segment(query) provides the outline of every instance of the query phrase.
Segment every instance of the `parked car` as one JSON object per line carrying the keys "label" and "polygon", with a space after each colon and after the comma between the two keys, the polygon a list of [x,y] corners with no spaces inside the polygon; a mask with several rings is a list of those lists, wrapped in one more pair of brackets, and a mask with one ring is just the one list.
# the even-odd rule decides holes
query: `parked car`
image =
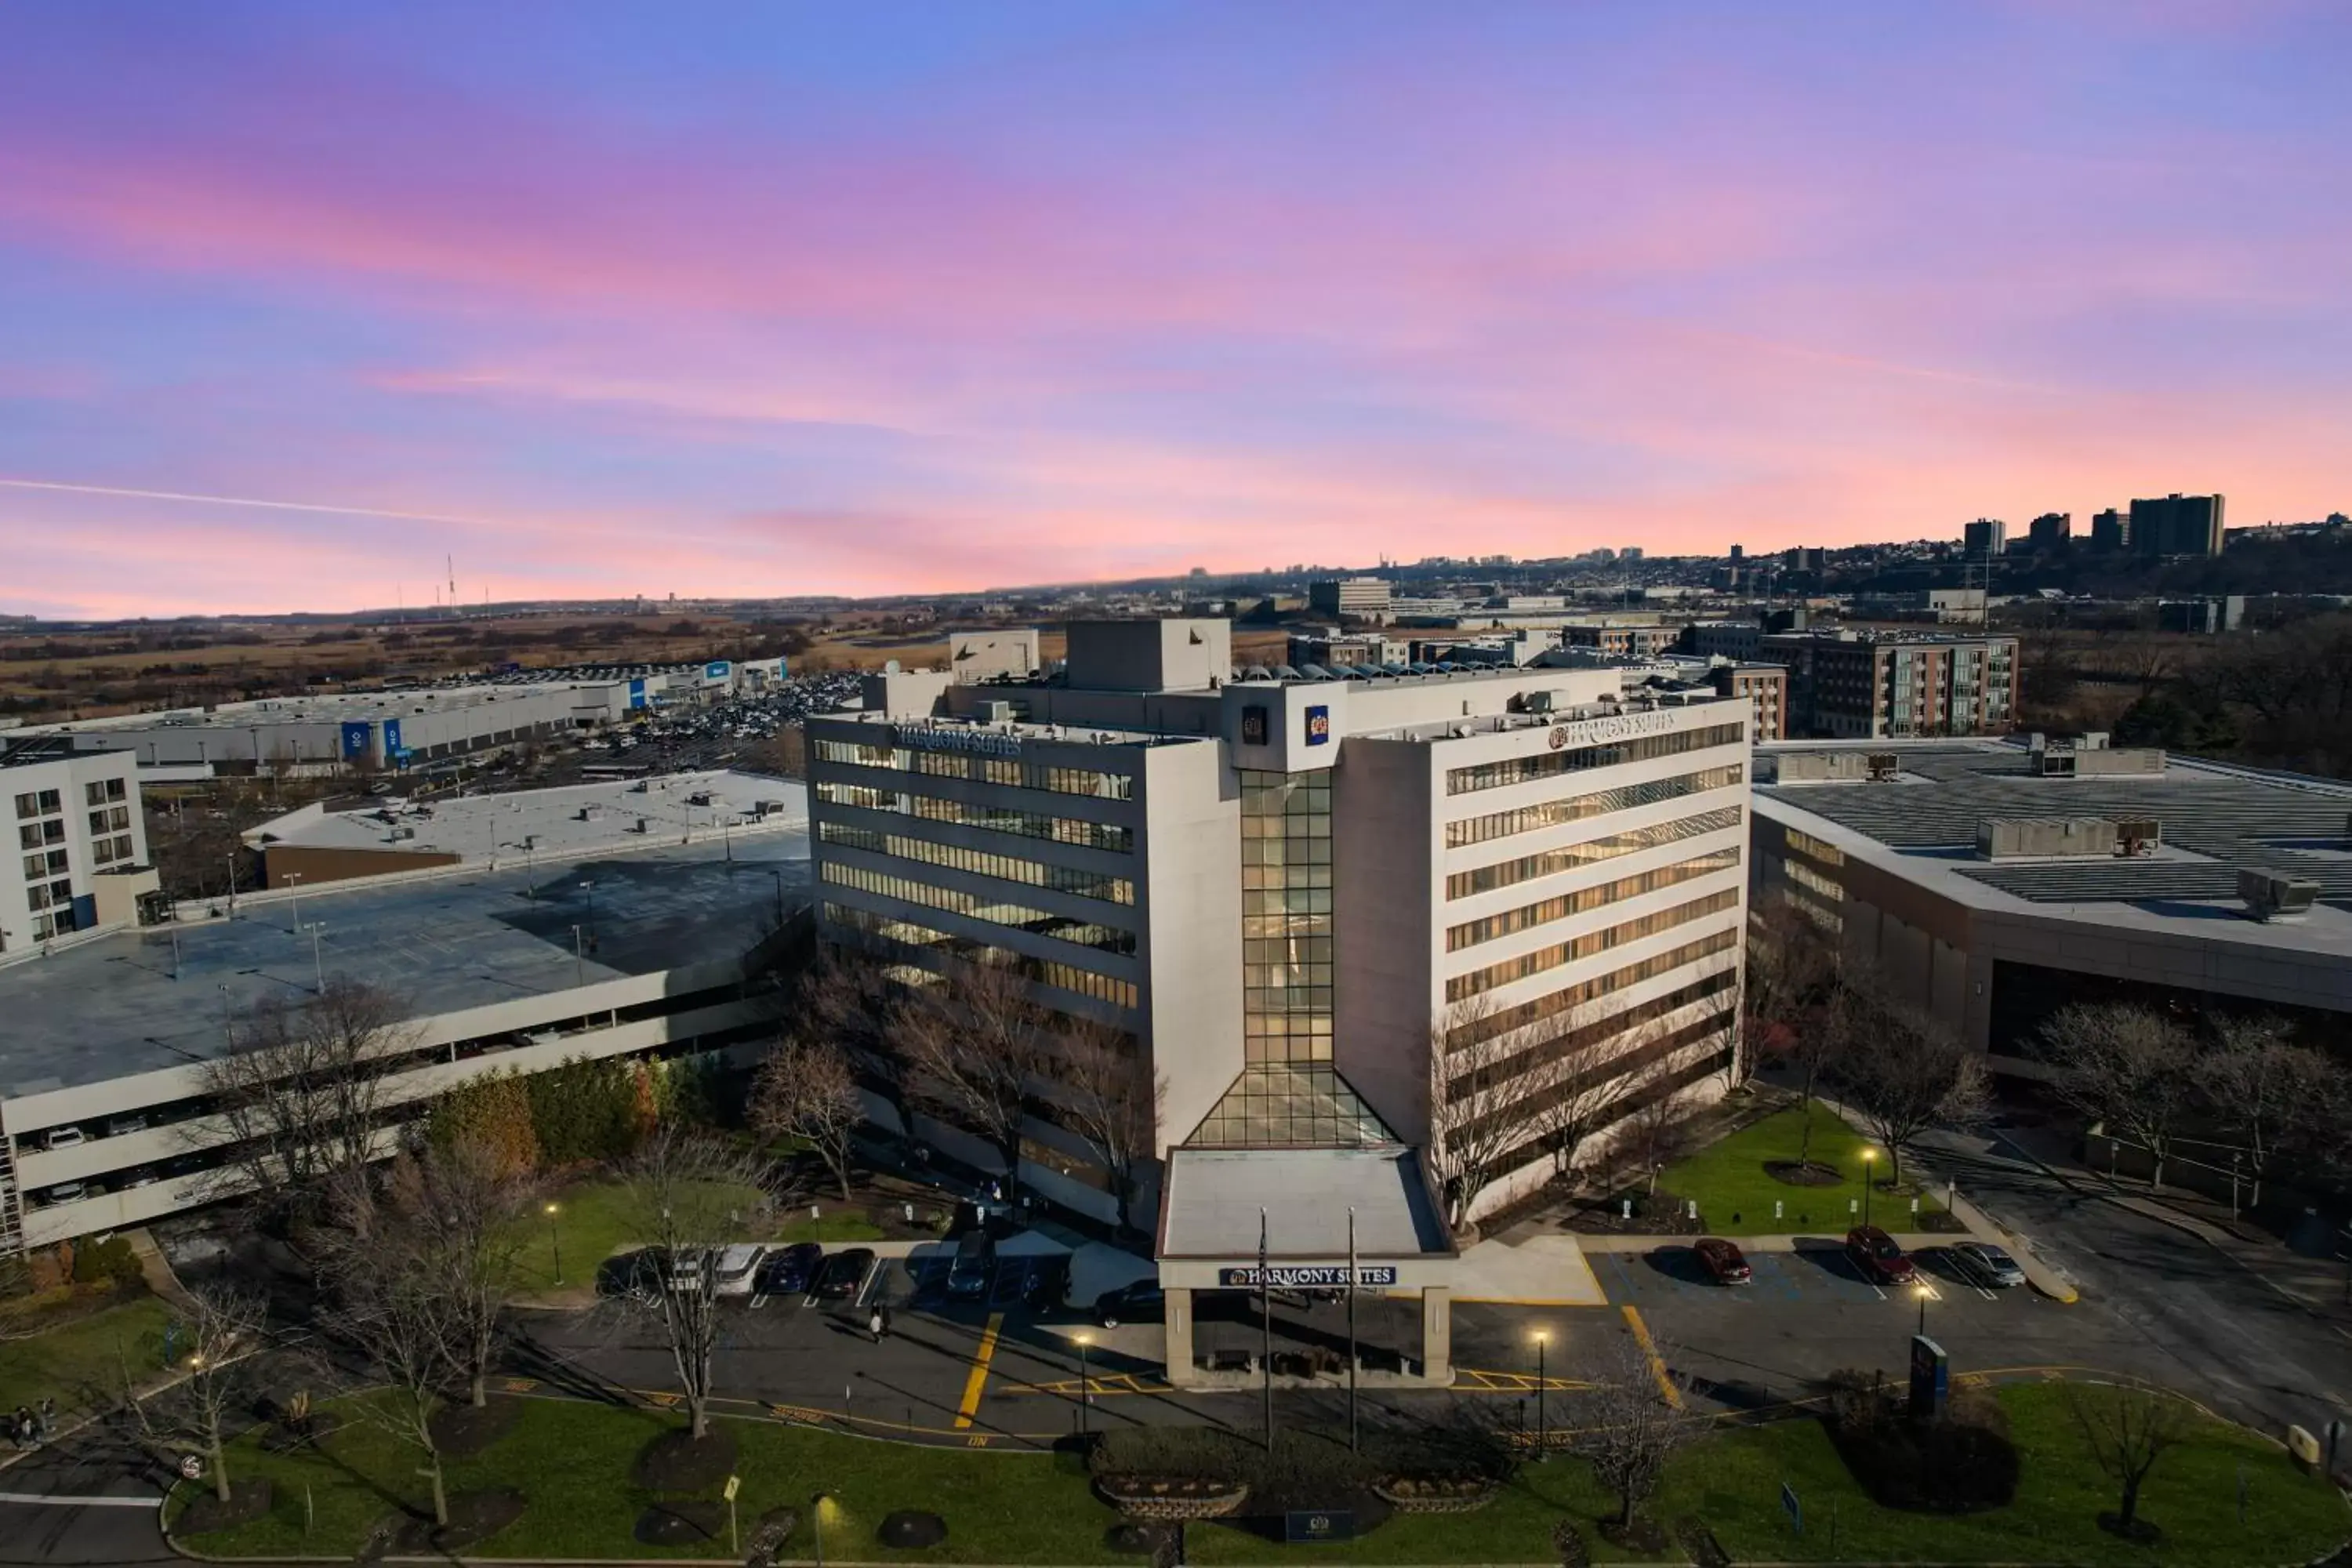
{"label": "parked car", "polygon": [[81,1145],[87,1141],[81,1127],[68,1125],[49,1130],[46,1135],[45,1147],[52,1151],[67,1149]]}
{"label": "parked car", "polygon": [[1103,1293],[1097,1300],[1094,1310],[1095,1321],[1105,1329],[1118,1328],[1123,1321],[1150,1321],[1164,1313],[1165,1298],[1162,1287],[1157,1279],[1141,1279]]}
{"label": "parked car", "polygon": [[770,1252],[760,1266],[755,1283],[756,1293],[771,1295],[793,1295],[807,1293],[824,1260],[823,1247],[814,1242],[793,1244]]}
{"label": "parked car", "polygon": [[107,1137],[116,1137],[143,1131],[149,1126],[148,1120],[144,1115],[131,1114],[111,1118],[107,1121],[105,1129]]}
{"label": "parked car", "polygon": [[853,1300],[858,1295],[875,1262],[876,1255],[870,1248],[855,1247],[829,1255],[819,1270],[811,1293],[821,1300]]}
{"label": "parked car", "polygon": [[950,1297],[969,1298],[982,1295],[988,1289],[996,1260],[995,1243],[984,1227],[977,1226],[962,1234],[948,1272],[946,1289]]}
{"label": "parked car", "polygon": [[2025,1276],[2014,1258],[2001,1247],[1992,1244],[1974,1241],[1954,1244],[1946,1252],[1958,1272],[1973,1283],[1991,1288],[2005,1289],[2025,1284]]}
{"label": "parked car", "polygon": [[1752,1282],[1752,1270],[1740,1250],[1734,1243],[1722,1238],[1705,1237],[1694,1244],[1693,1250],[1701,1265],[1717,1283],[1724,1285],[1745,1285]]}
{"label": "parked car", "polygon": [[1864,1225],[1847,1233],[1846,1254],[1865,1279],[1881,1285],[1909,1284],[1916,1275],[1916,1264],[1881,1227]]}
{"label": "parked car", "polygon": [[78,1201],[90,1194],[88,1184],[76,1181],[51,1185],[41,1196],[44,1206]]}
{"label": "parked car", "polygon": [[758,1265],[766,1255],[767,1247],[760,1245],[733,1245],[720,1250],[712,1273],[713,1294],[721,1297],[744,1297],[752,1294]]}

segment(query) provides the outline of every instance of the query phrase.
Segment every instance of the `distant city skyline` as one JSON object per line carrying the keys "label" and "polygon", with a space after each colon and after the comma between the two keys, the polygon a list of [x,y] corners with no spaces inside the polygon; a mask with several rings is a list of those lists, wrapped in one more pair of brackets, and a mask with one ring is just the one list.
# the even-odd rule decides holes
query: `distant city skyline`
{"label": "distant city skyline", "polygon": [[1950,537],[1970,519],[2095,514],[2147,497],[2226,492],[2234,522],[2325,517],[2352,496],[2351,104],[2339,90],[2352,11],[2331,1],[1673,7],[1024,5],[912,13],[844,6],[171,5],[127,3],[11,15],[0,73],[0,613],[62,617],[423,605],[452,554],[463,599],[865,595],[1255,570],[1271,561],[1565,556],[1637,545],[1652,556]]}

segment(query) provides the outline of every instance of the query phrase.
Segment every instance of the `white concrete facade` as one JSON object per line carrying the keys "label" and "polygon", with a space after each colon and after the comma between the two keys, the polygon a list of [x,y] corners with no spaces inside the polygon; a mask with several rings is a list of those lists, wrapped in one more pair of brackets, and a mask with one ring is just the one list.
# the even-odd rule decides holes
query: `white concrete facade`
{"label": "white concrete facade", "polygon": [[136,919],[138,896],[154,890],[134,759],[128,751],[70,753],[58,744],[33,742],[0,751],[0,828],[7,837],[5,858],[0,858],[0,956],[21,954],[58,939],[126,924]]}

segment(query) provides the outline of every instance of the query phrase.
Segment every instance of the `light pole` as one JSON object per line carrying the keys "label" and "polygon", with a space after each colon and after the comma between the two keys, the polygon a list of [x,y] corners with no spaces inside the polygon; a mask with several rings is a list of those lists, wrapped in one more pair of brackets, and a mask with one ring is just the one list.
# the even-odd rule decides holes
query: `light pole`
{"label": "light pole", "polygon": [[560,1246],[560,1231],[558,1226],[559,1205],[549,1201],[543,1207],[549,1220],[553,1260],[554,1283],[561,1285],[563,1281]]}
{"label": "light pole", "polygon": [[782,872],[780,868],[771,866],[764,868],[773,880],[775,885],[776,916],[779,931],[785,924],[784,900],[782,883]]}
{"label": "light pole", "polygon": [[289,889],[290,931],[299,931],[300,928],[299,914],[299,884],[301,879],[301,873],[289,873],[285,880]]}
{"label": "light pole", "polygon": [[236,886],[236,855],[232,851],[225,858],[227,869],[227,897],[228,917],[234,920]]}
{"label": "light pole", "polygon": [[824,1491],[814,1493],[811,1502],[814,1545],[814,1560],[816,1568],[824,1568],[824,1521],[825,1506],[831,1495]]}
{"label": "light pole", "polygon": [[1546,1394],[1548,1381],[1546,1373],[1546,1359],[1549,1333],[1538,1330],[1533,1336],[1537,1352],[1537,1407],[1538,1428],[1538,1462],[1548,1458],[1548,1426]]}
{"label": "light pole", "polygon": [[584,987],[584,956],[582,942],[582,927],[575,923],[571,928],[575,939],[575,986]]}
{"label": "light pole", "polygon": [[1078,1415],[1079,1432],[1082,1441],[1089,1436],[1088,1405],[1090,1397],[1090,1386],[1088,1353],[1091,1338],[1089,1333],[1082,1332],[1075,1336],[1078,1351],[1080,1373],[1079,1407]]}
{"label": "light pole", "polygon": [[315,993],[323,997],[324,989],[322,960],[320,951],[320,939],[324,929],[323,922],[314,922],[309,929],[313,946]]}
{"label": "light pole", "polygon": [[1871,1212],[1873,1178],[1875,1150],[1865,1148],[1862,1152],[1864,1174],[1864,1185],[1863,1223],[1865,1227],[1871,1223]]}

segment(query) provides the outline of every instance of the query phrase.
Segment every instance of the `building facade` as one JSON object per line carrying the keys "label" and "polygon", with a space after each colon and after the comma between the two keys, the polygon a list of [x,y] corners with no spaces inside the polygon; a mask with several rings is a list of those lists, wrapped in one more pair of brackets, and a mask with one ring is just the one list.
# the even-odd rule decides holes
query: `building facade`
{"label": "building facade", "polygon": [[1963,546],[1966,556],[1974,560],[1989,560],[2002,553],[2006,545],[2006,523],[2000,520],[1980,519],[1967,523],[1964,528]]}
{"label": "building facade", "polygon": [[[1227,668],[1138,689],[1122,678],[1164,640],[1229,647],[1223,622],[1073,626],[1069,666],[1058,682],[944,692],[933,706],[811,720],[812,810],[822,936],[928,973],[973,960],[1016,969],[1043,1005],[1117,1025],[1161,1086],[1153,1151],[1412,1147],[1446,1171],[1449,1126],[1470,1091],[1522,1135],[1459,1205],[1475,1214],[1549,1174],[1541,1097],[1559,1092],[1554,1065],[1572,1048],[1591,1071],[1639,1072],[1655,1095],[1718,1093],[1736,1017],[1745,897],[1744,797],[1752,700],[1621,698],[1616,670],[1522,669],[1243,679]],[[1030,1130],[1022,1176],[1055,1199],[1109,1218],[1118,1203],[1086,1152],[1041,1110]],[[956,1128],[927,1122],[913,1131],[971,1163],[993,1165],[991,1151]]]}
{"label": "building facade", "polygon": [[77,752],[61,741],[35,739],[0,748],[0,797],[13,841],[0,872],[0,955],[42,946],[61,938],[136,922],[142,900],[155,895],[159,882],[150,862],[135,762],[130,751]]}
{"label": "building facade", "polygon": [[2123,552],[2131,546],[2131,515],[2117,509],[2110,508],[2093,514],[2089,543],[2095,552],[2105,553]]}
{"label": "building facade", "polygon": [[1788,738],[1788,668],[1781,665],[1768,663],[1718,665],[1708,673],[1717,692],[1729,698],[1748,697],[1752,708],[1752,734],[1755,743],[1761,744]]}
{"label": "building facade", "polygon": [[1336,617],[1384,620],[1392,609],[1392,586],[1387,580],[1369,575],[1349,578],[1316,581],[1309,584],[1308,605],[1313,612]]}
{"label": "building facade", "polygon": [[1876,739],[1887,737],[2005,734],[2015,725],[2021,672],[2016,637],[1858,632],[1845,630],[1769,634],[1759,639],[1757,658],[1786,665],[1789,670],[1789,720],[1797,734],[1807,737]]}
{"label": "building facade", "polygon": [[2184,496],[2177,492],[2164,498],[2132,500],[2130,511],[2129,543],[2135,553],[2145,557],[2219,556],[2224,545],[2224,496]]}
{"label": "building facade", "polygon": [[2034,552],[2054,552],[2063,548],[2070,542],[2072,526],[2071,513],[2045,513],[2034,518],[2029,527],[2028,545]]}
{"label": "building facade", "polygon": [[1654,623],[1643,625],[1572,625],[1562,628],[1561,640],[1564,647],[1592,648],[1605,654],[1646,658],[1675,647],[1682,636],[1682,626]]}

